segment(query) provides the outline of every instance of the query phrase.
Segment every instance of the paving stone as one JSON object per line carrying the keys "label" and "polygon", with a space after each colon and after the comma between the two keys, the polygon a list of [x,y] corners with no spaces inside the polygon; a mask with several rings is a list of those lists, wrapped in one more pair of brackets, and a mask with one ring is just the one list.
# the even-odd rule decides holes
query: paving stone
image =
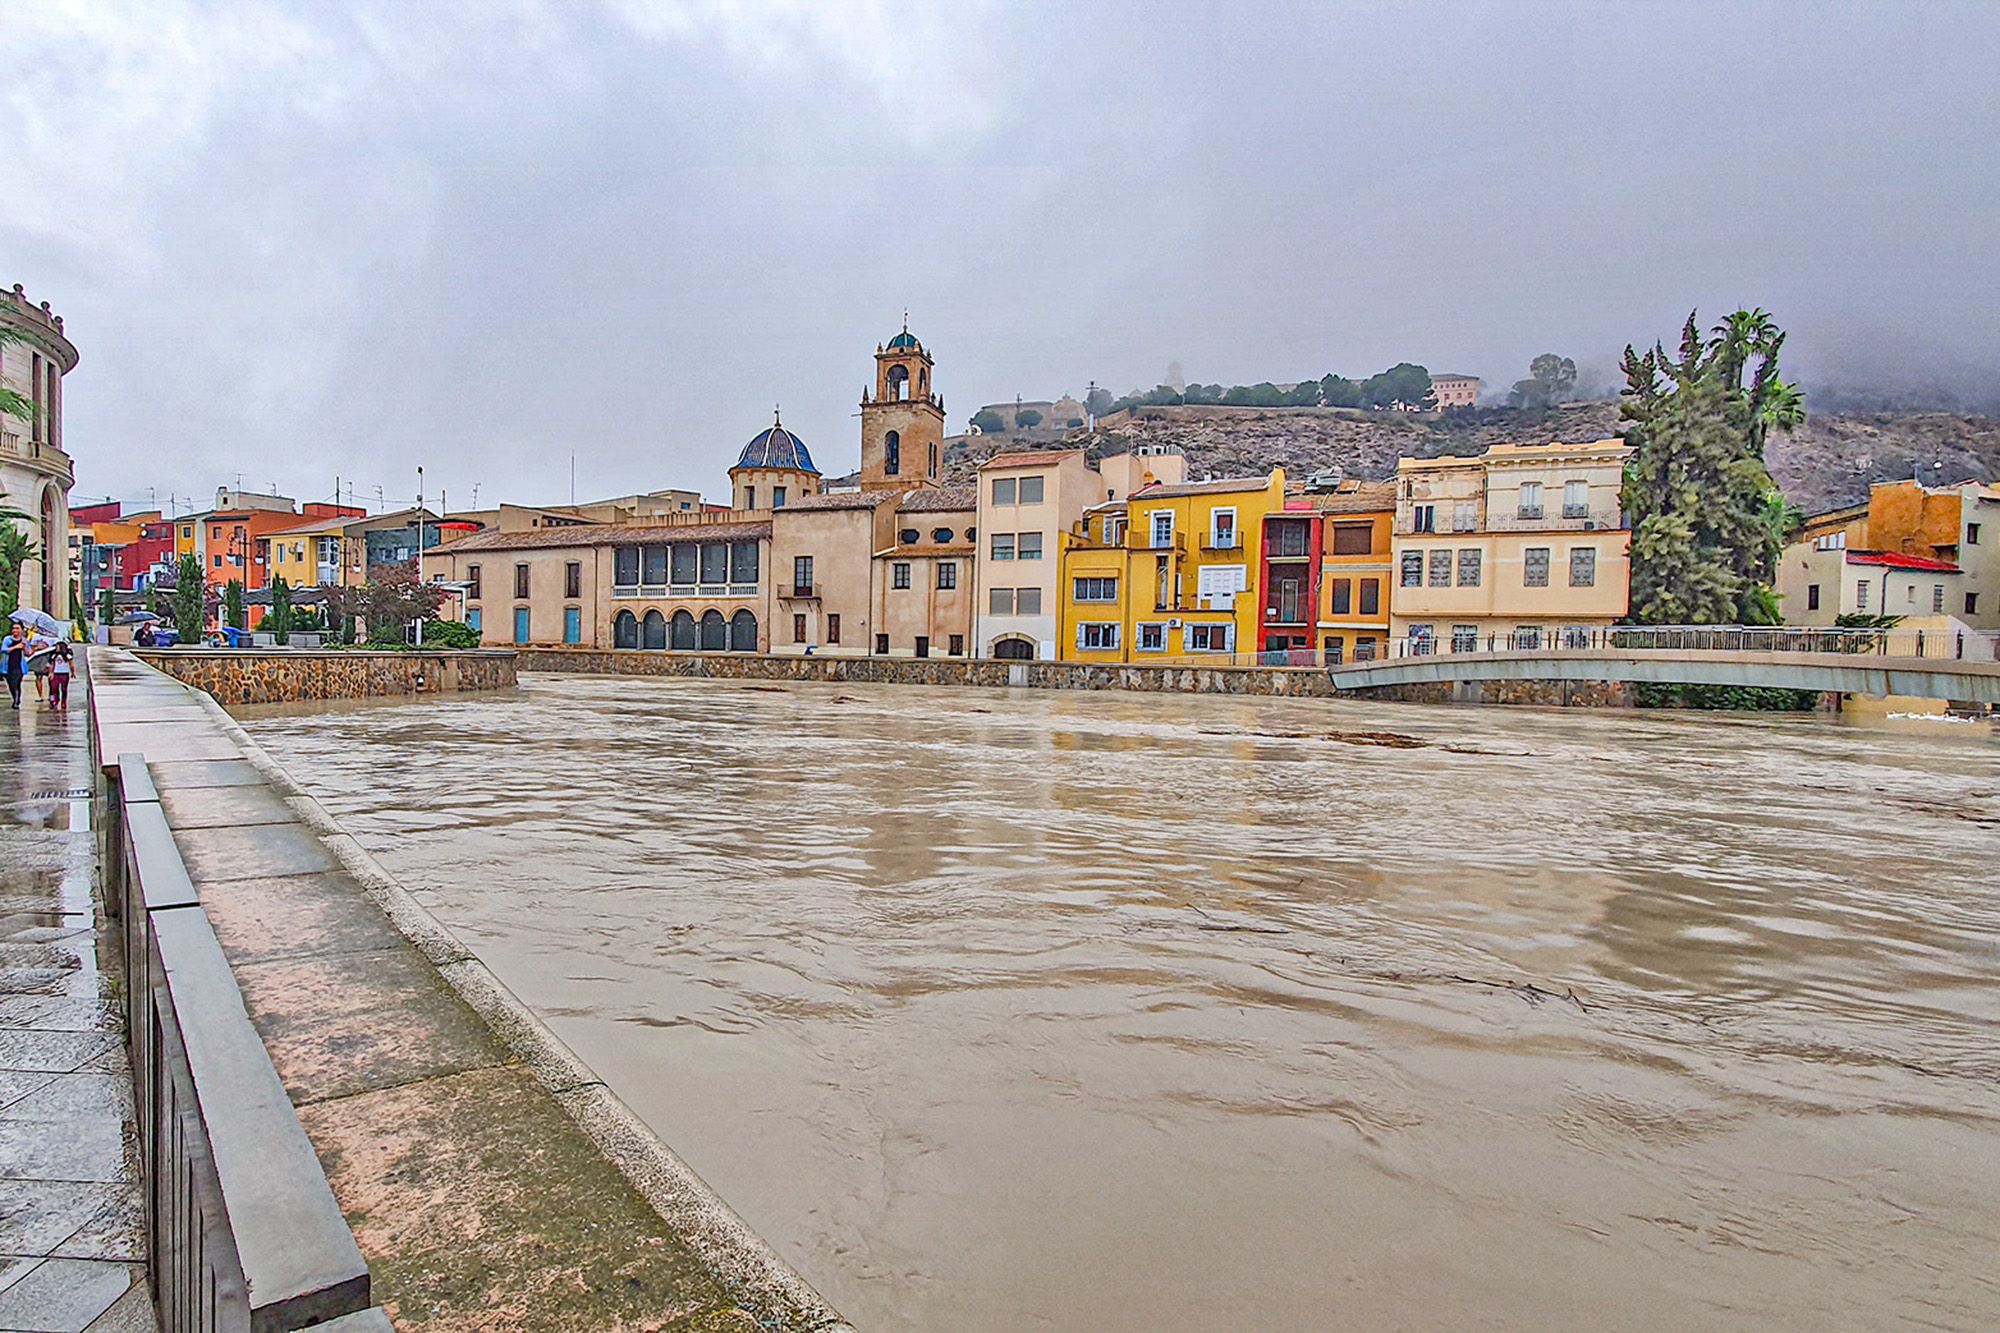
{"label": "paving stone", "polygon": [[23,1331],[27,1333],[80,1333],[124,1296],[140,1276],[136,1264],[53,1258],[43,1260],[15,1283],[0,1292],[0,1329]]}
{"label": "paving stone", "polygon": [[66,1073],[0,1110],[0,1121],[65,1122],[88,1116],[131,1121],[134,1116],[132,1087],[129,1078],[117,1073]]}
{"label": "paving stone", "polygon": [[296,822],[295,814],[279,795],[268,786],[255,786],[173,789],[161,793],[161,804],[171,827],[177,831],[194,829],[221,828]]}
{"label": "paving stone", "polygon": [[176,839],[191,878],[199,886],[206,881],[330,871],[340,868],[337,859],[311,830],[295,823],[258,826],[245,829],[227,828],[193,829],[177,833]]}
{"label": "paving stone", "polygon": [[0,1071],[0,1109],[38,1090],[62,1075],[48,1072],[13,1071]]}
{"label": "paving stone", "polygon": [[113,1004],[89,997],[0,995],[0,1028],[32,1028],[44,1031],[97,1031],[116,1032],[122,1030],[122,1018]]}
{"label": "paving stone", "polygon": [[134,1285],[103,1314],[87,1326],[85,1333],[158,1333],[159,1327],[149,1282],[144,1278],[142,1270]]}
{"label": "paving stone", "polygon": [[262,785],[267,781],[256,765],[238,758],[216,760],[177,759],[166,761],[153,760],[148,764],[156,786],[162,793],[183,788]]}
{"label": "paving stone", "polygon": [[133,1178],[126,1151],[128,1127],[115,1120],[90,1119],[61,1124],[0,1119],[0,1179],[116,1183]]}
{"label": "paving stone", "polygon": [[428,963],[405,944],[385,950],[246,965],[236,971],[249,1012],[294,1103],[303,1104],[501,1063],[507,1055],[484,1022],[451,993]]}
{"label": "paving stone", "polygon": [[136,1181],[108,1187],[109,1194],[83,1223],[53,1250],[54,1257],[144,1262],[147,1257],[146,1230],[142,1185]]}
{"label": "paving stone", "polygon": [[287,958],[399,948],[405,942],[376,905],[350,876],[340,872],[218,882],[203,889],[204,906],[228,957],[236,965]]}
{"label": "paving stone", "polygon": [[96,1056],[117,1045],[119,1040],[116,1033],[3,1029],[0,1033],[0,1069],[34,1072],[39,1071],[66,1073],[79,1069]]}
{"label": "paving stone", "polygon": [[12,1180],[0,1180],[0,1255],[37,1257],[51,1254],[114,1203],[122,1187],[115,1184]]}

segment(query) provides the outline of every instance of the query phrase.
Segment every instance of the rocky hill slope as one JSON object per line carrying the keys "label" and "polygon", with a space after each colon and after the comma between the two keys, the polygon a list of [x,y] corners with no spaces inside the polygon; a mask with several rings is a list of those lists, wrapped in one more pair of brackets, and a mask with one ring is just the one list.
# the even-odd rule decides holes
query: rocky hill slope
{"label": "rocky hill slope", "polygon": [[[1585,441],[1619,433],[1618,404],[1598,401],[1542,411],[1480,409],[1439,417],[1315,408],[1160,407],[1112,418],[1093,432],[1071,432],[1063,443],[1117,453],[1139,444],[1172,444],[1186,455],[1191,476],[1257,474],[1278,463],[1295,477],[1322,471],[1375,479],[1391,474],[1400,455],[1473,454],[1496,442]],[[1773,438],[1768,452],[1771,469],[1793,504],[1814,513],[1865,498],[1870,483],[1919,475],[1929,484],[2000,479],[2000,418],[1933,412],[1820,413],[1798,432]],[[947,446],[949,469],[962,481],[981,459],[1024,444],[1007,435],[955,437]]]}

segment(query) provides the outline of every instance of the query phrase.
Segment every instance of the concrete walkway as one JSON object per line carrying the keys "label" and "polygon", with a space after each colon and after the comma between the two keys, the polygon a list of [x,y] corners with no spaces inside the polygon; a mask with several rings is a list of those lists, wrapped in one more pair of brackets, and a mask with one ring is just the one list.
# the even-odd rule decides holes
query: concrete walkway
{"label": "concrete walkway", "polygon": [[136,1164],[132,1086],[115,998],[122,974],[117,932],[101,930],[91,825],[86,682],[77,680],[69,714],[45,712],[27,686],[21,712],[0,711],[0,999],[0,1330],[122,1332],[157,1328],[145,1275],[145,1235]]}

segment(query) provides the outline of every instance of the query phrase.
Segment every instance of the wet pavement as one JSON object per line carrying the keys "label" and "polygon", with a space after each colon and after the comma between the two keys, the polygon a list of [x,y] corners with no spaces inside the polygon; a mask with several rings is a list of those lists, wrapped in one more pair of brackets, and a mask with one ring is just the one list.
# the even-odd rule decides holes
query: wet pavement
{"label": "wet pavement", "polygon": [[85,683],[79,678],[69,714],[53,714],[37,706],[30,689],[19,713],[0,713],[0,1002],[0,1329],[64,1333],[151,1330],[157,1326],[145,1273],[145,1236],[137,1168],[132,1087],[116,1000],[120,978],[116,933],[104,930],[96,901]]}

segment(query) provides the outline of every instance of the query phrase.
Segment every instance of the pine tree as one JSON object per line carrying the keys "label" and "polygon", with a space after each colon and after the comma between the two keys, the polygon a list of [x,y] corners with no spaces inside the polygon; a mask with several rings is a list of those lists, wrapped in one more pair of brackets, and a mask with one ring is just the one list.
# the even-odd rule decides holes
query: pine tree
{"label": "pine tree", "polygon": [[199,643],[205,626],[205,606],[206,586],[200,561],[193,553],[182,555],[178,568],[173,600],[173,611],[179,642],[191,645]]}
{"label": "pine tree", "polygon": [[231,579],[226,585],[223,597],[225,622],[228,626],[239,630],[245,628],[244,586],[241,580]]}
{"label": "pine tree", "polygon": [[[1772,426],[1789,429],[1803,420],[1803,399],[1796,388],[1778,378],[1778,354],[1785,337],[1762,311],[1738,311],[1705,338],[1693,313],[1686,322],[1676,356],[1657,345],[1642,356],[1629,345],[1624,358],[1626,441],[1635,448],[1624,482],[1624,503],[1632,528],[1631,618],[1650,624],[1776,623],[1780,618],[1772,585],[1787,523],[1787,510],[1763,460],[1765,437]],[[1742,378],[1755,362],[1748,385]]]}
{"label": "pine tree", "polygon": [[293,618],[293,611],[290,585],[281,575],[273,580],[271,591],[271,606],[262,626],[271,631],[275,643],[281,646],[288,644]]}

